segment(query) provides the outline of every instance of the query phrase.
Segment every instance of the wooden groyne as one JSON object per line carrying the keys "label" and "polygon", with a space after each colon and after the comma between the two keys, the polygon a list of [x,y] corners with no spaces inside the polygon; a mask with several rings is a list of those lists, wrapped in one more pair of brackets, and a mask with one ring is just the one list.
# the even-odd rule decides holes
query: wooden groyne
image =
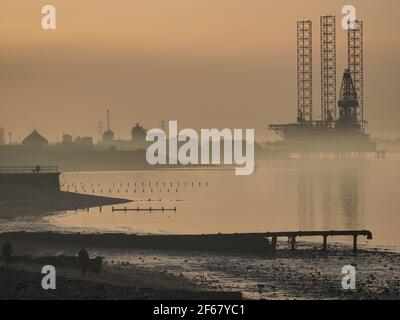
{"label": "wooden groyne", "polygon": [[176,212],[177,210],[177,208],[176,207],[172,208],[167,208],[163,207],[159,208],[155,208],[150,206],[149,208],[142,208],[138,207],[134,208],[129,208],[125,207],[121,208],[116,208],[112,207],[112,212],[128,212],[132,211],[137,212],[155,212],[153,211],[167,212],[171,211]]}
{"label": "wooden groyne", "polygon": [[67,247],[74,246],[79,249],[82,245],[92,248],[107,248],[151,250],[190,251],[227,253],[242,253],[267,254],[267,241],[261,234],[225,234],[203,235],[145,235],[123,234],[118,233],[112,234],[65,234],[50,232],[17,232],[15,233],[6,233],[0,234],[0,239],[8,238],[11,242],[16,241],[23,241],[43,243],[61,243]]}
{"label": "wooden groyne", "polygon": [[[372,239],[372,232],[365,230],[360,231],[318,231],[278,232],[234,234],[216,234],[194,235],[145,235],[119,234],[63,234],[51,232],[33,233],[26,232],[4,233],[0,235],[11,240],[32,241],[58,243],[63,243],[67,246],[74,246],[79,247],[83,245],[89,247],[96,248],[144,249],[149,250],[193,251],[228,253],[262,254],[268,257],[275,257],[278,237],[288,237],[293,246],[297,237],[306,236],[322,236],[325,240],[329,236],[351,236],[355,237],[362,236]],[[323,249],[326,250],[326,241],[324,240]]]}

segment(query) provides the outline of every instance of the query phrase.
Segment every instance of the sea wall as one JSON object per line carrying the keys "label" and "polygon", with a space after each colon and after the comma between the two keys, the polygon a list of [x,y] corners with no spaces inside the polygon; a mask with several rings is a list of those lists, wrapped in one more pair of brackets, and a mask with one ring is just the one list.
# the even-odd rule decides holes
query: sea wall
{"label": "sea wall", "polygon": [[0,173],[0,192],[2,193],[34,191],[60,191],[60,184],[59,177],[60,173],[56,172],[52,173],[26,173],[22,174],[14,173]]}
{"label": "sea wall", "polygon": [[131,151],[103,151],[87,150],[67,151],[35,150],[26,150],[22,148],[16,148],[8,150],[6,147],[0,147],[0,166],[10,166],[11,163],[14,166],[30,166],[33,164],[39,164],[42,166],[52,166],[56,164],[61,172],[90,171],[130,170],[145,169],[150,167],[146,160],[145,150]]}

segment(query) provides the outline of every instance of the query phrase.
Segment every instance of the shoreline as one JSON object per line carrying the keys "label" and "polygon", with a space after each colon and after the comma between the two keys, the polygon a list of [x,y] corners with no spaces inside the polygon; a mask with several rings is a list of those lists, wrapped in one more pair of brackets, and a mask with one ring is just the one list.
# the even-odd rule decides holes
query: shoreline
{"label": "shoreline", "polygon": [[107,197],[74,193],[63,191],[54,191],[42,193],[33,191],[26,194],[22,194],[14,195],[4,194],[0,196],[0,218],[36,216],[42,216],[50,214],[53,212],[76,210],[127,203],[132,201],[128,199]]}
{"label": "shoreline", "polygon": [[[195,299],[211,299],[218,294],[235,295],[242,294],[244,299],[279,299],[283,300],[306,299],[348,299],[353,300],[400,299],[400,269],[400,254],[371,247],[362,247],[357,254],[353,254],[350,246],[333,242],[326,253],[321,252],[319,243],[301,243],[298,250],[293,252],[286,248],[285,243],[280,243],[276,259],[267,259],[265,255],[232,253],[134,249],[122,248],[114,244],[105,247],[90,245],[88,250],[92,257],[101,256],[105,258],[105,272],[97,276],[92,275],[82,279],[79,270],[72,271],[68,266],[60,265],[60,286],[69,285],[77,289],[102,287],[101,295],[90,295],[90,290],[86,292],[88,299],[148,299],[182,299],[181,293],[186,292],[184,298],[191,296]],[[10,238],[17,255],[23,257],[19,263],[18,272],[30,272],[30,275],[21,274],[26,281],[32,281],[32,277],[41,278],[40,269],[32,270],[32,259],[37,261],[36,266],[53,261],[62,261],[67,257],[75,257],[80,248],[79,235],[74,235],[75,241],[66,240],[61,242],[35,238],[29,238],[29,233],[24,233],[25,239]],[[353,265],[357,270],[357,290],[345,291],[341,288],[342,268],[346,265]],[[130,283],[136,289],[127,293],[120,287]],[[60,298],[79,298],[73,291],[70,297],[66,296],[60,291]],[[89,282],[68,284],[68,279]],[[4,277],[4,270],[0,269],[0,277]],[[4,240],[5,234],[0,234],[0,241]],[[33,298],[47,299],[41,295]],[[58,298],[53,296],[46,298]]]}

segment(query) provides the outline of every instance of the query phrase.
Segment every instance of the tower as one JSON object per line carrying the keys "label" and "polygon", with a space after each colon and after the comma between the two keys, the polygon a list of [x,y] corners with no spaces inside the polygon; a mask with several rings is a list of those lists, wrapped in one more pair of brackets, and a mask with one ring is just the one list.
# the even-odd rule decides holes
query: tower
{"label": "tower", "polygon": [[298,115],[297,119],[298,123],[309,122],[313,120],[313,101],[312,84],[313,86],[312,77],[312,21],[299,21],[297,24],[297,89],[298,111]]}
{"label": "tower", "polygon": [[349,20],[348,39],[348,67],[355,89],[357,95],[357,99],[359,106],[357,110],[357,121],[359,125],[361,130],[364,131],[365,127],[364,114],[364,87],[363,64],[364,64],[363,57],[363,21],[358,21],[350,22]]}
{"label": "tower", "polygon": [[107,128],[107,132],[106,130],[103,134],[102,140],[105,141],[112,141],[114,138],[114,132],[111,130],[110,125],[110,112],[111,111],[107,110],[106,114]]}
{"label": "tower", "polygon": [[336,96],[336,21],[335,16],[322,16],[320,19],[320,33],[321,75],[321,120],[329,124],[336,121],[336,103],[337,105]]}
{"label": "tower", "polygon": [[350,70],[346,69],[343,75],[338,104],[339,108],[339,117],[336,124],[337,129],[354,129],[356,130],[361,128],[358,121],[358,113],[359,103],[357,97],[356,89],[351,76]]}
{"label": "tower", "polygon": [[110,112],[111,111],[107,110],[107,131],[110,131]]}

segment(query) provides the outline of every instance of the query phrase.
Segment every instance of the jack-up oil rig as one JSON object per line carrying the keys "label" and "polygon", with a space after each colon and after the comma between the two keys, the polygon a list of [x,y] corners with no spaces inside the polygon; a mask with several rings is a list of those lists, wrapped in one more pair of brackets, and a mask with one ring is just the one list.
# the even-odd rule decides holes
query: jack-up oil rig
{"label": "jack-up oil rig", "polygon": [[336,72],[336,17],[330,15],[320,17],[321,87],[321,120],[315,120],[313,114],[313,66],[312,21],[297,21],[297,101],[298,108],[297,123],[274,125],[268,127],[282,137],[284,148],[289,152],[295,152],[303,155],[311,153],[329,153],[344,154],[372,152],[376,152],[376,146],[365,132],[363,80],[363,21],[349,22],[348,35],[348,66],[344,72],[339,95],[339,101],[337,101]]}

